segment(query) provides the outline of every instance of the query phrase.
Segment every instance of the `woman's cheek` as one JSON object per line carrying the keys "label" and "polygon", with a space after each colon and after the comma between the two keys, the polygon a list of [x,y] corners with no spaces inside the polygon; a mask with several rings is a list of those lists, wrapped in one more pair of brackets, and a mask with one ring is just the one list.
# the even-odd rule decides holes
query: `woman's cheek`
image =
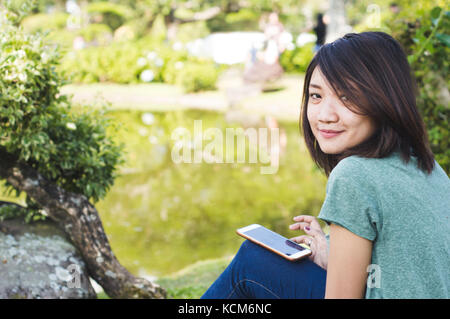
{"label": "woman's cheek", "polygon": [[307,112],[307,118],[311,128],[313,129],[315,123],[315,119],[314,112],[310,109],[312,108],[308,107]]}
{"label": "woman's cheek", "polygon": [[317,138],[316,125],[316,114],[308,108],[307,115],[308,121],[312,132],[315,137]]}

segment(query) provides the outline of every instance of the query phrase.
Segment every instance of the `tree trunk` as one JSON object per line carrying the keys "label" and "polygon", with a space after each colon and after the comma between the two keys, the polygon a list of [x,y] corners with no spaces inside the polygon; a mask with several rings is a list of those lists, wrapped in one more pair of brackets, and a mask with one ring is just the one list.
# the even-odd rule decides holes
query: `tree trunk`
{"label": "tree trunk", "polygon": [[327,27],[326,42],[327,43],[331,42],[342,36],[346,33],[351,32],[351,28],[346,22],[345,9],[345,5],[344,0],[329,0],[329,8],[327,13],[329,17],[329,23]]}
{"label": "tree trunk", "polygon": [[17,161],[11,154],[7,153],[4,148],[0,147],[0,178],[5,179],[16,188],[24,192],[38,204],[68,235],[75,246],[79,249],[86,264],[90,276],[103,287],[104,291],[112,298],[165,298],[166,294],[163,288],[142,278],[137,278],[127,271],[119,262],[112,251],[101,222],[98,212],[85,196],[69,192],[47,180],[34,169]]}

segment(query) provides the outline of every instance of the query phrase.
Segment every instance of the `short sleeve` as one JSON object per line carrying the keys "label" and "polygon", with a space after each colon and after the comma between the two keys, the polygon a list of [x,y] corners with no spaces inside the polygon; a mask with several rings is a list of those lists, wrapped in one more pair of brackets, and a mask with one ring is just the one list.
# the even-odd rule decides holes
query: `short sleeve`
{"label": "short sleeve", "polygon": [[335,168],[330,175],[327,185],[326,197],[318,217],[328,223],[333,223],[347,229],[358,236],[374,241],[378,234],[380,226],[381,218],[377,203],[377,197],[375,189],[370,183],[370,177],[365,175],[366,170],[354,161],[344,159],[345,163],[340,163]]}

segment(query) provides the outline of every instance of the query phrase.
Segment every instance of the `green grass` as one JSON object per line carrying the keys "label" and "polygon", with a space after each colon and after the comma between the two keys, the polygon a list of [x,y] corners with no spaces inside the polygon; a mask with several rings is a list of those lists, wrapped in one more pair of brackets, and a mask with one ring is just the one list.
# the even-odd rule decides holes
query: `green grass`
{"label": "green grass", "polygon": [[[157,285],[158,284],[166,290],[168,299],[199,299],[208,288],[225,269],[233,257],[231,256],[221,258],[202,261],[194,263],[175,273],[167,276],[162,277],[156,280]],[[110,299],[106,293],[102,291],[97,294],[97,299]]]}
{"label": "green grass", "polygon": [[97,293],[97,299],[110,299],[109,297],[106,293],[102,291],[102,292]]}
{"label": "green grass", "polygon": [[197,262],[175,273],[175,274],[159,278],[156,282],[164,288],[165,288],[168,294],[167,298],[172,299],[199,299],[208,288],[226,268],[232,258],[231,256],[222,258],[202,261]]}

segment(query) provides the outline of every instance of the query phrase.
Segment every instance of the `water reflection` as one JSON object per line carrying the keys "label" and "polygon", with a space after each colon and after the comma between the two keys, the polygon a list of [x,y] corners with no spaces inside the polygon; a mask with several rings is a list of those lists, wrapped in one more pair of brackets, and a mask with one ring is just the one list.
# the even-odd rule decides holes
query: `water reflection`
{"label": "water reflection", "polygon": [[242,241],[235,233],[235,229],[251,223],[260,223],[288,237],[292,235],[287,229],[292,217],[301,213],[317,213],[323,200],[325,188],[325,178],[316,171],[298,134],[297,123],[279,123],[286,132],[286,151],[280,158],[280,166],[277,174],[265,175],[260,173],[260,164],[239,163],[225,164],[211,163],[175,164],[171,159],[170,152],[174,142],[170,139],[171,131],[180,126],[192,128],[195,120],[202,119],[204,128],[217,127],[223,130],[228,127],[239,127],[226,121],[223,114],[200,111],[181,111],[151,114],[133,111],[118,111],[111,114],[113,118],[123,124],[117,138],[126,144],[126,165],[120,169],[121,174],[105,199],[96,205],[99,211],[114,252],[123,265],[135,273],[145,273],[159,276],[173,272],[199,260],[222,257],[234,253]]}

